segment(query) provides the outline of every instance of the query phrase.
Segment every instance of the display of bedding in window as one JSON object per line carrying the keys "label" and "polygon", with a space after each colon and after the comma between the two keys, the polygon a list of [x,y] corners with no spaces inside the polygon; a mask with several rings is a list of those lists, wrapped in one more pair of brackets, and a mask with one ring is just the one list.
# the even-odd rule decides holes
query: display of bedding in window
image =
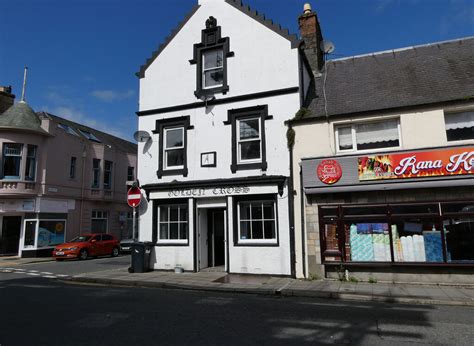
{"label": "display of bedding in window", "polygon": [[414,224],[405,223],[404,227],[404,231],[422,233],[405,236],[400,236],[396,225],[392,225],[391,229],[392,233],[395,262],[443,262],[442,250],[441,232],[436,230],[428,231],[424,231]]}
{"label": "display of bedding in window", "polygon": [[356,262],[365,262],[380,261],[382,262],[391,261],[390,248],[390,240],[388,232],[388,223],[359,223],[350,225],[350,260]]}

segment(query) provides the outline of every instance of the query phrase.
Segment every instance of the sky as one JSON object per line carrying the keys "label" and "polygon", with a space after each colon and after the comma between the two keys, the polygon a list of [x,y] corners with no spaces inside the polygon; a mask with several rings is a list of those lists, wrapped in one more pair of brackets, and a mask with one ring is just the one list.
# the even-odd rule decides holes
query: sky
{"label": "sky", "polygon": [[[24,66],[28,66],[28,76],[26,100],[35,111],[45,111],[98,129],[132,141],[137,126],[138,94],[139,83],[135,74],[144,63],[192,8],[198,0],[0,0],[0,85],[11,85],[19,101],[21,94]],[[329,58],[333,59],[465,37],[474,36],[474,0],[244,0],[243,2],[293,33],[298,34],[297,18],[302,12],[304,3],[309,2],[319,18],[324,38],[333,42],[336,48]]]}

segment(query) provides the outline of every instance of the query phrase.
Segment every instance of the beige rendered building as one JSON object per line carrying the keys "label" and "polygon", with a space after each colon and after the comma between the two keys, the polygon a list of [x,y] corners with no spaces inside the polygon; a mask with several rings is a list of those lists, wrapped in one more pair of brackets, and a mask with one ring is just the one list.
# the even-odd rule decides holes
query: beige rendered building
{"label": "beige rendered building", "polygon": [[294,132],[293,165],[295,188],[295,233],[297,277],[327,277],[344,279],[417,282],[474,282],[474,86],[474,41],[472,37],[334,60],[324,60],[321,30],[315,13],[310,12],[299,18],[306,49],[314,54],[306,54],[313,71],[312,83],[301,112],[289,124]]}

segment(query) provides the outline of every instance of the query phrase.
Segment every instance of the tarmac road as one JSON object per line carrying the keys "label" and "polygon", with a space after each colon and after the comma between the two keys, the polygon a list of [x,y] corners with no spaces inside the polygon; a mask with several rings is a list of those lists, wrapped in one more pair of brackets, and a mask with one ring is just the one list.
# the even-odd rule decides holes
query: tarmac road
{"label": "tarmac road", "polygon": [[[270,345],[329,344],[382,345],[419,344],[471,345],[474,338],[474,307],[429,306],[376,303],[364,303],[327,300],[193,291],[112,287],[70,284],[42,277],[0,272],[0,342],[1,346],[18,345],[227,345],[266,344]],[[78,266],[77,270],[88,262],[70,265],[70,268]],[[107,267],[107,259],[99,260]]]}
{"label": "tarmac road", "polygon": [[[13,260],[12,261],[2,260],[0,264],[0,282],[2,278],[1,272],[6,269],[12,269],[14,273],[9,273],[8,277],[12,277],[14,275],[20,277],[27,275],[32,276],[40,276],[48,278],[50,276],[59,275],[59,277],[65,276],[71,276],[80,274],[112,269],[122,267],[126,267],[130,266],[130,255],[122,255],[116,258],[108,257],[93,258],[82,261],[76,260],[59,261],[61,262],[53,261],[24,264],[19,264]],[[36,273],[40,275],[32,275]]]}

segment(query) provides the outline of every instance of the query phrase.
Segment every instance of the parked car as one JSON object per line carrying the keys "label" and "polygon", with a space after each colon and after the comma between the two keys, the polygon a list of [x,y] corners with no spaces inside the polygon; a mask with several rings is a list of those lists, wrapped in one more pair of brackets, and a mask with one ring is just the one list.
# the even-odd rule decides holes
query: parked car
{"label": "parked car", "polygon": [[134,242],[134,240],[132,239],[122,239],[120,242],[120,252],[123,253],[130,253],[131,251],[131,247]]}
{"label": "parked car", "polygon": [[85,234],[71,240],[71,241],[56,246],[53,252],[53,257],[57,260],[76,258],[84,260],[91,256],[92,257],[110,255],[114,257],[118,256],[120,252],[119,247],[119,241],[111,235],[107,234]]}

